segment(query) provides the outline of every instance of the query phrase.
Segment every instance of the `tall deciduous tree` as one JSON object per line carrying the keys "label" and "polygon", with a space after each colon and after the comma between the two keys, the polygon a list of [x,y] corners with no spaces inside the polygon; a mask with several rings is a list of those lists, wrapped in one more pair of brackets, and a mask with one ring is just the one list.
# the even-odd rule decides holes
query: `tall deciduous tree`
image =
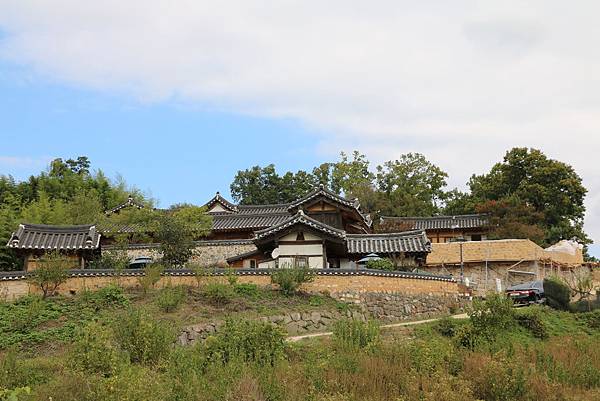
{"label": "tall deciduous tree", "polygon": [[583,230],[583,222],[585,210],[584,199],[587,191],[583,185],[580,177],[570,165],[549,158],[539,150],[524,148],[514,148],[507,152],[502,162],[495,164],[489,173],[472,177],[469,183],[473,198],[484,200],[502,200],[512,197],[516,197],[541,215],[545,232],[543,244],[551,244],[563,239],[575,239],[582,243],[590,243],[589,239]]}
{"label": "tall deciduous tree", "polygon": [[400,156],[398,160],[385,162],[382,166],[377,166],[377,188],[387,197],[386,208],[381,213],[393,216],[428,216],[438,213],[441,205],[446,196],[445,192],[447,173],[426,159],[424,155],[417,153],[409,153]]}

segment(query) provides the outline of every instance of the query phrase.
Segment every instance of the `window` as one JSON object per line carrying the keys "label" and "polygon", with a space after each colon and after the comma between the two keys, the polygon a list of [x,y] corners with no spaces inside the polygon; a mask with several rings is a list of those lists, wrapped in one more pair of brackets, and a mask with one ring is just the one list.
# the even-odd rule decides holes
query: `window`
{"label": "window", "polygon": [[482,239],[482,235],[480,234],[475,234],[471,235],[471,240],[474,241],[481,241]]}
{"label": "window", "polygon": [[308,266],[308,257],[304,256],[296,256],[295,259],[295,263],[294,263],[296,268],[307,268]]}
{"label": "window", "polygon": [[257,261],[255,259],[251,259],[249,262],[251,263],[249,265],[251,269],[256,269],[257,267]]}

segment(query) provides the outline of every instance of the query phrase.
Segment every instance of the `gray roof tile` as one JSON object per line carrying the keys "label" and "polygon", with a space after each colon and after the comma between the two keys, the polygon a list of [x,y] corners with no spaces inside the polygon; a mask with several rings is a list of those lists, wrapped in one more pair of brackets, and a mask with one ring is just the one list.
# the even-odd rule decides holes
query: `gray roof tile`
{"label": "gray roof tile", "polygon": [[352,254],[387,253],[394,253],[405,252],[409,253],[426,252],[431,252],[431,244],[424,231],[419,230],[407,232],[384,234],[348,234],[346,237],[348,252]]}
{"label": "gray roof tile", "polygon": [[464,229],[483,228],[489,226],[489,219],[487,215],[483,214],[472,214],[468,215],[444,216],[422,217],[381,217],[381,225],[392,224],[406,224],[407,229],[424,230],[447,229]]}
{"label": "gray roof tile", "polygon": [[16,232],[13,233],[6,247],[17,249],[67,250],[94,249],[99,248],[100,234],[94,225],[62,226],[55,226],[31,224],[20,224]]}

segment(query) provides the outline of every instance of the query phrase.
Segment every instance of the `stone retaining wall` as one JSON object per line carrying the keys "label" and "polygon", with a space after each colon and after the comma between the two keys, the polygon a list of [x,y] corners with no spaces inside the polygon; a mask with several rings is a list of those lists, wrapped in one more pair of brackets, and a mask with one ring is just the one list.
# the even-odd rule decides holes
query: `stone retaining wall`
{"label": "stone retaining wall", "polygon": [[[351,318],[365,321],[369,315],[364,312],[348,310],[344,312],[336,311],[291,312],[286,314],[263,317],[258,320],[279,326],[290,335],[294,335],[331,329],[334,322],[343,318]],[[189,326],[184,329],[179,336],[177,342],[181,345],[191,345],[198,341],[201,341],[214,334],[218,331],[224,323],[223,321],[217,321],[215,322],[198,324]]]}
{"label": "stone retaining wall", "polygon": [[337,298],[342,301],[358,305],[370,316],[376,319],[388,322],[410,319],[418,317],[425,318],[439,316],[444,314],[462,312],[468,302],[465,298],[459,297],[458,294],[441,296],[442,295],[426,294],[384,293],[372,292],[363,292],[350,291],[337,294]]}

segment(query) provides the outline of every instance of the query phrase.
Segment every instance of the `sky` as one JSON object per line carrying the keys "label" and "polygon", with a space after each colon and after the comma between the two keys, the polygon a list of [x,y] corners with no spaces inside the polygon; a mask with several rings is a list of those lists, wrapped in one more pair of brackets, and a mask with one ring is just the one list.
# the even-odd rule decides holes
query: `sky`
{"label": "sky", "polygon": [[[95,166],[114,178],[118,173],[166,206],[176,202],[203,203],[218,190],[225,194],[236,170],[274,162],[280,171],[308,169],[321,162],[335,160],[340,151],[360,150],[375,164],[394,159],[407,152],[420,152],[449,173],[449,186],[463,188],[471,173],[484,173],[513,146],[535,147],[577,169],[588,189],[585,229],[600,243],[600,171],[597,160],[600,144],[600,4],[595,1],[451,1],[276,1],[237,0],[205,1],[105,0],[101,2],[0,0],[0,173],[24,178],[45,168],[51,158],[87,155]],[[592,253],[600,257],[600,246],[592,246]]]}

